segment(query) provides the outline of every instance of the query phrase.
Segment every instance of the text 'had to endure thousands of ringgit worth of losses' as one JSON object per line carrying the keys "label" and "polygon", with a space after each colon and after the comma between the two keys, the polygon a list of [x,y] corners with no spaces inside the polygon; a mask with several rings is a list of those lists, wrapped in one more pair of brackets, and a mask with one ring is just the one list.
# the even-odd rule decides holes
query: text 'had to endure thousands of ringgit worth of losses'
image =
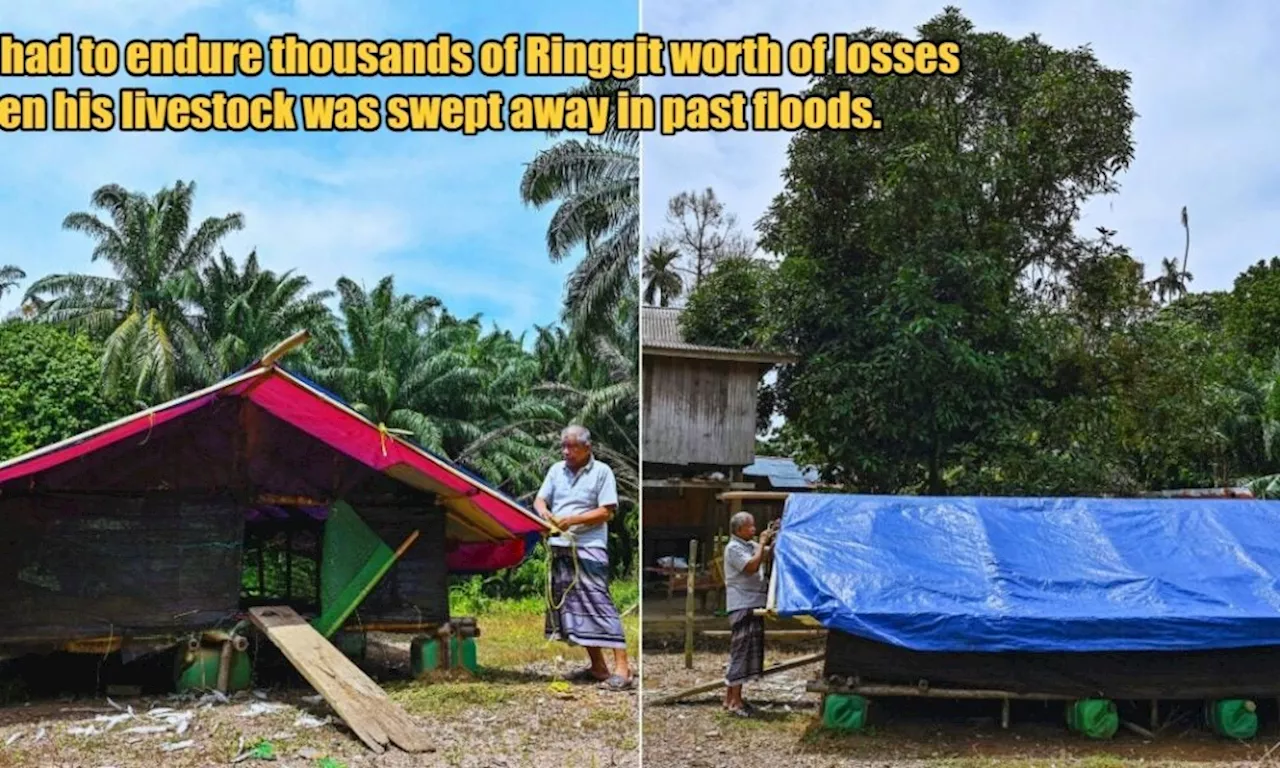
{"label": "text 'had to endure thousands of ringgit worth of losses'", "polygon": [[[512,34],[476,42],[444,33],[425,39],[367,40],[311,40],[287,33],[264,40],[205,39],[193,33],[174,39],[117,41],[67,33],[48,39],[27,39],[0,33],[0,76],[8,82],[46,77],[54,83],[47,93],[0,92],[0,131],[441,131],[472,135],[489,131],[569,131],[600,135],[611,130],[656,131],[666,135],[689,131],[876,130],[883,126],[872,99],[845,88],[817,94],[785,94],[777,86],[703,94],[650,96],[636,85],[642,77],[847,77],[953,75],[961,71],[960,46],[953,42],[857,39],[835,33],[784,42],[764,33],[735,39],[671,40],[642,33],[622,40],[580,40],[557,34]],[[602,85],[558,94],[504,93],[501,79],[519,76],[578,78]],[[178,78],[182,92],[165,92],[137,83],[109,89],[82,84],[58,86],[59,78]],[[413,78],[473,78],[491,78],[475,92],[413,93]],[[291,78],[333,78],[335,93],[292,93],[287,85]],[[191,78],[243,78],[244,89],[189,92]],[[358,78],[393,78],[397,92],[383,96],[361,92]],[[249,87],[259,77],[279,78],[268,88]]]}

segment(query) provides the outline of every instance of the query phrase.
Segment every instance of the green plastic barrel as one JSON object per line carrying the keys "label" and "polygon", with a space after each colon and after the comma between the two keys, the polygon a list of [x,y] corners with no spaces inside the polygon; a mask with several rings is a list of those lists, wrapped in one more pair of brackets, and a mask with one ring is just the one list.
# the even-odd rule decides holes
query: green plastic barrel
{"label": "green plastic barrel", "polygon": [[851,732],[861,731],[866,727],[869,702],[861,696],[850,694],[829,694],[824,697],[823,706],[823,727],[833,730]]}
{"label": "green plastic barrel", "polygon": [[477,644],[475,638],[468,637],[462,638],[454,637],[451,646],[451,654],[452,666],[463,668],[474,674],[478,671]]}
{"label": "green plastic barrel", "polygon": [[438,639],[430,637],[416,637],[412,640],[410,651],[412,672],[415,677],[419,677],[426,673],[440,668],[442,659],[441,644]]}
{"label": "green plastic barrel", "polygon": [[[175,683],[177,692],[210,691],[216,689],[221,655],[221,649],[217,647],[202,647],[195,651],[182,650],[176,655],[175,672]],[[230,691],[244,690],[250,688],[252,676],[252,664],[247,652],[233,651],[228,686]]]}
{"label": "green plastic barrel", "polygon": [[1066,714],[1068,727],[1072,730],[1093,739],[1109,739],[1117,732],[1119,724],[1118,712],[1113,701],[1106,699],[1087,699],[1075,701],[1068,705]]}
{"label": "green plastic barrel", "polygon": [[1215,734],[1228,738],[1242,740],[1252,739],[1256,735],[1258,727],[1258,718],[1256,712],[1256,706],[1253,701],[1241,699],[1212,700],[1206,703],[1206,720]]}
{"label": "green plastic barrel", "polygon": [[365,659],[367,648],[367,634],[360,632],[337,632],[331,639],[331,643],[347,656],[357,661]]}

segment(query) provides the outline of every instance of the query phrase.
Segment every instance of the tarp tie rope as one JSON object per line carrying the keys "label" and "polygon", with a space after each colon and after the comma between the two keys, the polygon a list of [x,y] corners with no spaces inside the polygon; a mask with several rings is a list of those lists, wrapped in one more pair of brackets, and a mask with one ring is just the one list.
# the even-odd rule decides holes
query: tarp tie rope
{"label": "tarp tie rope", "polygon": [[552,612],[559,611],[565,603],[570,592],[578,585],[580,576],[580,566],[577,549],[576,535],[569,531],[561,530],[554,522],[548,521],[555,535],[561,535],[569,541],[574,573],[573,579],[563,592],[558,602],[554,598],[553,580],[554,574],[554,554],[550,544],[548,535],[544,534],[544,547],[547,559],[547,576],[546,595],[547,603]]}
{"label": "tarp tie rope", "polygon": [[380,422],[378,424],[378,429],[381,452],[383,457],[388,456],[387,447],[387,440],[389,433],[388,427],[384,423]]}
{"label": "tarp tie rope", "polygon": [[144,445],[148,443],[155,425],[155,411],[150,409],[147,411],[148,419],[148,428],[147,433],[143,440],[138,445]]}

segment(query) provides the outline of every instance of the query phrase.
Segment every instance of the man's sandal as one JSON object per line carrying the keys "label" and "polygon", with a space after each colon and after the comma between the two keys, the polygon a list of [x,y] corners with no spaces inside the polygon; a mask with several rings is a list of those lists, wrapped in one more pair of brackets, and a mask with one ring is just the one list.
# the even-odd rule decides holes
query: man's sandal
{"label": "man's sandal", "polygon": [[623,691],[629,689],[632,685],[632,680],[629,678],[624,678],[618,675],[612,675],[607,680],[600,682],[600,687],[612,691]]}
{"label": "man's sandal", "polygon": [[596,675],[591,668],[583,668],[573,673],[566,678],[568,682],[587,683],[603,683],[608,678],[602,678]]}

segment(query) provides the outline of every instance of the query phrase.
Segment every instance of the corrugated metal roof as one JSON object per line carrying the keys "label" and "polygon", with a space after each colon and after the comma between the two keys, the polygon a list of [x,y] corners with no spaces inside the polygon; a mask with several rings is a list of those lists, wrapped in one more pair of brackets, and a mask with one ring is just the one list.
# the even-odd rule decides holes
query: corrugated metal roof
{"label": "corrugated metal roof", "polygon": [[692,356],[702,353],[715,357],[757,358],[762,362],[790,363],[791,357],[784,355],[775,355],[764,351],[692,344],[685,340],[679,325],[681,309],[646,306],[642,307],[641,324],[642,347],[647,350],[676,352]]}
{"label": "corrugated metal roof", "polygon": [[809,488],[810,485],[795,462],[790,458],[757,456],[754,463],[743,470],[744,475],[752,477],[767,477],[772,488]]}

